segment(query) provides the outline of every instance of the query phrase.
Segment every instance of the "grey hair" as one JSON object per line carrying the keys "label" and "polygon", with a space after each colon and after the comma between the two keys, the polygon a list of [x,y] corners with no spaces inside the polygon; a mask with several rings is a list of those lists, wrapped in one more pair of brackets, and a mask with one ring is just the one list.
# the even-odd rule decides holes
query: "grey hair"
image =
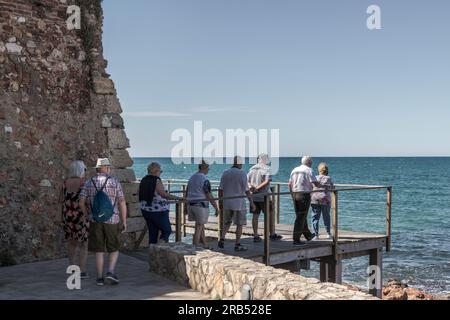
{"label": "grey hair", "polygon": [[319,164],[318,169],[319,173],[322,174],[328,174],[329,170],[327,163],[322,162],[322,163]]}
{"label": "grey hair", "polygon": [[70,164],[69,169],[69,177],[73,178],[75,177],[80,178],[84,178],[86,169],[87,168],[83,161],[74,161]]}
{"label": "grey hair", "polygon": [[312,164],[312,157],[308,156],[304,156],[302,159],[302,165]]}
{"label": "grey hair", "polygon": [[258,162],[263,162],[265,164],[269,163],[270,159],[269,160],[269,155],[265,153],[263,153],[259,155],[258,158]]}
{"label": "grey hair", "polygon": [[149,174],[155,169],[160,169],[161,167],[161,165],[157,162],[153,162],[149,164],[147,169]]}

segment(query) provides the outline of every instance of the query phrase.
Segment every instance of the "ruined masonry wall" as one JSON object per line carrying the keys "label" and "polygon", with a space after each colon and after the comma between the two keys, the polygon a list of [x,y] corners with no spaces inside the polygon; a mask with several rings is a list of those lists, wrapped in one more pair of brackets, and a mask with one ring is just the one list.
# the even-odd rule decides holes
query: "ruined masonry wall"
{"label": "ruined masonry wall", "polygon": [[[132,189],[135,178],[134,172],[129,169],[133,163],[128,153],[129,142],[126,136],[121,115],[122,111],[113,82],[106,72],[107,62],[103,57],[102,38],[103,17],[100,0],[0,0],[0,266],[64,257],[66,253],[61,224],[61,208],[59,201],[62,182],[66,177],[68,166],[72,160],[81,159],[90,167],[94,166],[97,157],[109,157],[116,168],[114,174],[124,183],[127,190]],[[82,14],[82,30],[70,30],[66,29],[67,7],[73,4],[80,6]],[[135,240],[143,226],[142,218],[130,219],[131,232],[123,237],[123,249],[133,248]]]}
{"label": "ruined masonry wall", "polygon": [[166,277],[186,286],[208,295],[213,299],[235,299],[240,300],[242,296],[242,289],[244,285],[250,285],[252,297],[255,300],[379,300],[374,297],[365,293],[351,290],[341,285],[330,283],[322,283],[316,279],[303,277],[286,270],[278,269],[238,257],[225,255],[220,253],[207,250],[197,250],[192,246],[181,243],[169,243],[171,244],[151,245],[149,249],[149,261],[150,271]]}

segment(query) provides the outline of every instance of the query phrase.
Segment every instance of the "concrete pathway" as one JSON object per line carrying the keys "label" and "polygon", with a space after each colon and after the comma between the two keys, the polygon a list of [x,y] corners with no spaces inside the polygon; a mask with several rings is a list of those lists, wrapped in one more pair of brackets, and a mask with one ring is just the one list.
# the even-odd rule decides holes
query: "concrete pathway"
{"label": "concrete pathway", "polygon": [[68,291],[66,283],[68,276],[65,272],[68,264],[67,259],[25,264],[16,266],[0,268],[0,300],[34,300],[38,299],[53,300],[206,300],[210,298],[198,292],[181,286],[174,282],[148,271],[148,263],[121,253],[117,267],[117,272],[121,283],[117,286],[107,285],[99,288],[95,283],[95,256],[89,256],[88,263],[88,271],[90,278],[81,282],[81,290]]}

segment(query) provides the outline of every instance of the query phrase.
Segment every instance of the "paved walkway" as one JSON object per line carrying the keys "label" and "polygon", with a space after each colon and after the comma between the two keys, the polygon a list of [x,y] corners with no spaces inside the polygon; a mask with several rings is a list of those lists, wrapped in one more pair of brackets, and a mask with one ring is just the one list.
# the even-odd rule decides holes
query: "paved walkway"
{"label": "paved walkway", "polygon": [[210,298],[198,292],[181,286],[167,279],[148,271],[148,263],[124,254],[120,254],[117,272],[121,283],[117,286],[106,285],[99,288],[95,283],[95,263],[94,256],[89,256],[88,263],[88,272],[91,278],[86,280],[82,280],[81,290],[68,290],[66,284],[67,277],[65,273],[68,263],[67,259],[42,262],[0,268],[0,300],[34,300],[38,299],[61,300],[186,300],[206,300]]}

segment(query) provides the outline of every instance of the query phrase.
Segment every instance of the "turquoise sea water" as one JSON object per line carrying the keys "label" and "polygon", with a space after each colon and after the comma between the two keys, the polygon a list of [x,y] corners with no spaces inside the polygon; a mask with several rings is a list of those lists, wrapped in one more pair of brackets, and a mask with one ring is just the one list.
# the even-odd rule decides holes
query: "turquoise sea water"
{"label": "turquoise sea water", "polygon": [[[434,293],[450,293],[450,158],[314,158],[314,168],[322,161],[329,163],[330,173],[336,184],[347,184],[393,185],[394,189],[393,196],[393,228],[392,251],[384,255],[384,280],[395,278],[404,281],[410,285]],[[361,231],[385,232],[386,190],[372,190],[367,191],[341,192],[340,197],[339,227],[343,229]],[[135,158],[134,169],[139,179],[146,175],[146,168],[149,162],[154,161],[161,162],[163,169],[162,179],[188,179],[196,170],[197,165],[174,165],[170,158]],[[366,288],[365,271],[368,265],[368,257],[344,260],[343,271],[344,281]],[[272,179],[277,182],[287,182],[291,171],[300,161],[296,158],[280,158],[280,171]],[[281,201],[281,223],[293,223],[295,216],[289,196],[284,196]],[[210,180],[219,180],[222,173],[229,165],[212,165],[209,174]],[[318,277],[318,264],[312,263],[312,270],[303,272],[304,275]],[[246,165],[245,171],[251,166]]]}

